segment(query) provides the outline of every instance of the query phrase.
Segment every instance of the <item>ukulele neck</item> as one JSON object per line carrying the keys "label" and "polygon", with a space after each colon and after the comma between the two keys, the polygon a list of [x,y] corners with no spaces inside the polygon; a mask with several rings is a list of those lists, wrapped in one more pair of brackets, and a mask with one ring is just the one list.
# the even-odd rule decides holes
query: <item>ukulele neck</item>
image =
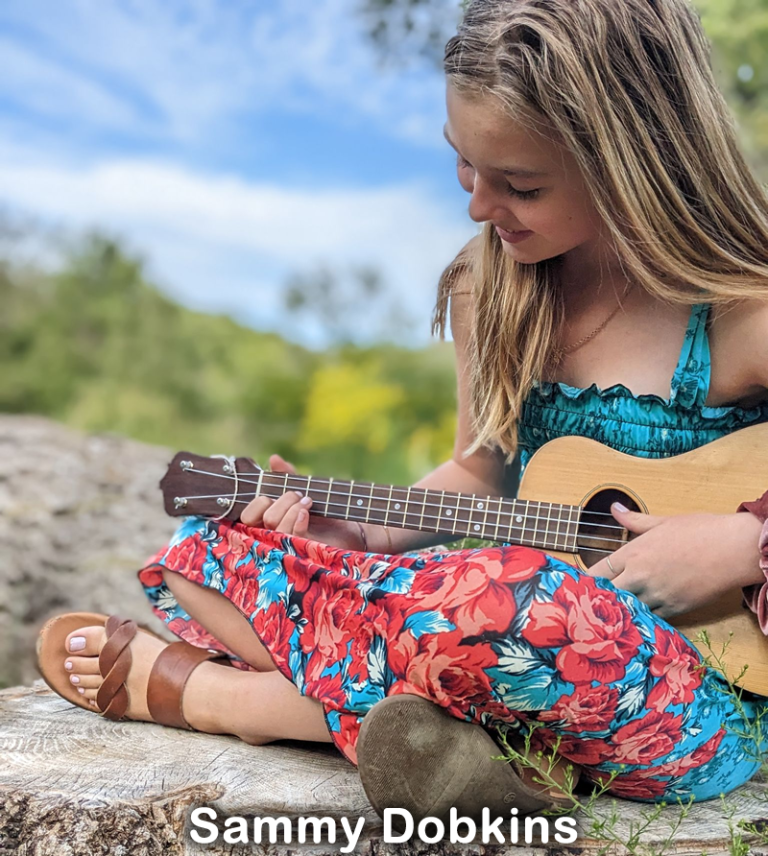
{"label": "ukulele neck", "polygon": [[321,516],[463,537],[502,541],[553,551],[576,552],[580,510],[579,506],[464,494],[413,487],[404,487],[262,471],[259,475],[258,494],[276,499],[289,490],[300,491],[312,499],[311,511]]}

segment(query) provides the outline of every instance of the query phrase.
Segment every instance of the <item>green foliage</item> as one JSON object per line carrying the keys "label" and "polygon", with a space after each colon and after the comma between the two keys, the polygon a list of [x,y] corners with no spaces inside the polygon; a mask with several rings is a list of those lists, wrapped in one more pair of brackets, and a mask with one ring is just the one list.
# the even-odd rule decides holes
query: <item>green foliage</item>
{"label": "green foliage", "polygon": [[249,455],[263,462],[275,451],[294,463],[301,472],[401,484],[412,483],[451,455],[455,425],[455,384],[451,344],[440,343],[420,352],[387,345],[362,349],[350,343],[322,353],[307,350],[274,335],[243,328],[229,318],[196,313],[175,304],[146,281],[140,261],[127,256],[116,242],[94,235],[72,253],[60,271],[50,275],[0,264],[0,411],[41,413],[87,431],[116,432],[147,442],[206,454],[220,452]]}
{"label": "green foliage", "polygon": [[713,63],[719,83],[739,124],[742,144],[751,162],[762,176],[768,176],[768,56],[768,0],[694,0],[705,30],[713,46]]}

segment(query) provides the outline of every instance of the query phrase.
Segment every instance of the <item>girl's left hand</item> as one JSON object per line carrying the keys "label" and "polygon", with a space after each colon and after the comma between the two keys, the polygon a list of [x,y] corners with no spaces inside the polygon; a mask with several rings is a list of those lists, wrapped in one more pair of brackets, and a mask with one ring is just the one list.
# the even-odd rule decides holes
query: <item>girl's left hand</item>
{"label": "girl's left hand", "polygon": [[705,605],[730,590],[754,583],[763,582],[765,578],[759,566],[760,555],[758,545],[762,524],[749,512],[722,515],[708,514],[693,514],[664,517],[631,512],[616,503],[610,508],[616,520],[637,537],[589,569],[588,574],[608,578],[619,588],[632,592],[661,617],[667,619]]}

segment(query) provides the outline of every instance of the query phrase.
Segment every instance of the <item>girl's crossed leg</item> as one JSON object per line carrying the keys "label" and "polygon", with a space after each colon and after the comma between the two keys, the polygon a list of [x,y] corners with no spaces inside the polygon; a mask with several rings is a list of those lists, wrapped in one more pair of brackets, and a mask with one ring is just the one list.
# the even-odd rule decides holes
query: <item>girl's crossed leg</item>
{"label": "girl's crossed leg", "polygon": [[[180,605],[204,627],[211,637],[237,656],[249,669],[237,669],[206,661],[193,671],[186,685],[182,701],[184,719],[195,729],[209,733],[235,735],[249,744],[258,745],[281,739],[292,739],[332,743],[320,703],[300,694],[294,685],[276,670],[269,655],[257,638],[248,622],[230,602],[219,593],[199,586],[170,571],[164,571],[164,580]],[[98,668],[98,655],[106,640],[104,627],[85,627],[71,633],[66,643],[72,654],[66,658],[65,668],[70,672],[72,681],[96,710],[96,695],[103,680]],[[151,721],[146,702],[146,690],[150,672],[157,657],[167,643],[145,633],[139,633],[131,643],[132,665],[126,683],[130,701],[126,716],[135,720]]]}
{"label": "girl's crossed leg", "polygon": [[169,569],[182,573],[193,585],[221,591],[260,638],[277,668],[303,695],[321,701],[335,744],[350,761],[356,762],[356,740],[364,715],[383,697],[405,693],[416,694],[443,707],[449,714],[516,738],[532,730],[534,742],[557,747],[560,754],[584,768],[586,779],[602,780],[614,774],[613,794],[640,799],[711,798],[748,780],[760,766],[754,741],[741,735],[766,706],[765,700],[745,700],[746,722],[721,676],[703,665],[701,656],[683,635],[649,610],[637,597],[536,550],[512,546],[390,556],[351,551],[257,527],[187,517],[169,546],[139,573],[155,611],[177,635],[203,647],[214,647],[170,596],[163,575]]}
{"label": "girl's crossed leg", "polygon": [[[329,727],[337,747],[353,762],[358,729],[366,712],[384,696],[410,692],[435,702],[459,718],[518,734],[530,727],[546,746],[559,741],[559,753],[585,768],[586,777],[598,780],[607,772],[619,772],[611,791],[618,795],[650,800],[690,795],[707,799],[746,781],[758,767],[731,726],[744,728],[713,670],[701,670],[701,658],[688,641],[629,594],[532,549],[510,547],[391,557],[345,551],[278,532],[189,518],[168,548],[140,573],[156,612],[176,634],[201,647],[225,648],[243,661],[238,670],[205,663],[189,694],[191,725],[217,733],[234,733],[251,743],[290,738],[329,742]],[[86,654],[94,661],[100,642],[95,635]]]}

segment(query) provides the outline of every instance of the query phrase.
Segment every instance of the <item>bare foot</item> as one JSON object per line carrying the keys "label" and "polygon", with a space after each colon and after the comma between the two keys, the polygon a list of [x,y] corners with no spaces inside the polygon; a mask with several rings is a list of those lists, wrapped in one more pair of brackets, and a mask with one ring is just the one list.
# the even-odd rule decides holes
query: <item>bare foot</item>
{"label": "bare foot", "polygon": [[[71,653],[64,658],[61,666],[70,676],[70,680],[95,711],[100,711],[95,700],[103,680],[99,670],[98,657],[107,640],[105,628],[100,626],[87,626],[72,632],[66,639],[66,649]],[[126,682],[128,705],[125,716],[132,720],[153,721],[147,706],[147,687],[150,673],[156,659],[168,643],[154,636],[139,630],[129,646],[132,657],[132,663]],[[220,668],[209,662],[203,662],[191,674],[183,696],[182,709],[184,717],[193,728],[206,731],[213,730],[204,709],[190,700],[199,695],[191,685],[214,677],[210,670]]]}

